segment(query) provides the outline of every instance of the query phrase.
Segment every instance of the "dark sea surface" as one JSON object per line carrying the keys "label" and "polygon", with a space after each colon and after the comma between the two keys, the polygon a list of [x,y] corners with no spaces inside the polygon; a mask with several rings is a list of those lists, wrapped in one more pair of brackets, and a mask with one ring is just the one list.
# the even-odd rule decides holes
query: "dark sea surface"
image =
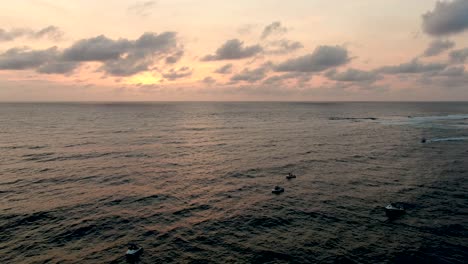
{"label": "dark sea surface", "polygon": [[[140,263],[468,263],[468,103],[36,103],[2,103],[0,110],[0,263],[123,263],[128,242],[136,242],[145,249]],[[384,206],[395,201],[406,208],[407,214],[390,222],[385,215]],[[276,185],[284,187],[285,193],[274,195],[270,190]],[[288,172],[294,172],[298,178],[289,181],[284,178]],[[420,143],[422,137],[428,138],[427,143]]]}

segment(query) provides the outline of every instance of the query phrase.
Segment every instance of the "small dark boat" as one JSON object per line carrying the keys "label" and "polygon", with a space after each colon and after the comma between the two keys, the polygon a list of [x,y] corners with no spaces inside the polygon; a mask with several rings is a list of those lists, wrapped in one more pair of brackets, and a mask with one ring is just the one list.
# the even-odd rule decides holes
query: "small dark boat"
{"label": "small dark boat", "polygon": [[135,244],[130,244],[126,253],[126,258],[129,263],[133,263],[138,261],[140,257],[143,252],[143,248],[141,247],[139,247]]}
{"label": "small dark boat", "polygon": [[277,186],[276,185],[272,191],[272,193],[276,194],[280,194],[280,193],[284,192],[284,188]]}
{"label": "small dark boat", "polygon": [[401,206],[391,203],[385,207],[386,216],[390,218],[393,218],[398,217],[406,213],[405,209]]}
{"label": "small dark boat", "polygon": [[291,173],[287,173],[289,174],[285,177],[289,180],[297,177],[296,176],[296,175]]}
{"label": "small dark boat", "polygon": [[426,143],[427,141],[427,139],[423,137],[421,140],[421,143]]}

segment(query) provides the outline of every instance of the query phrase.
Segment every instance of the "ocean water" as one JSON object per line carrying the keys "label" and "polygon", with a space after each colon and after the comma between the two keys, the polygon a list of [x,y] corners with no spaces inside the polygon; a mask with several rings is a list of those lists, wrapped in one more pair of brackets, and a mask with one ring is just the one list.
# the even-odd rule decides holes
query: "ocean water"
{"label": "ocean water", "polygon": [[[2,103],[0,107],[0,263],[124,263],[127,243],[134,242],[145,248],[140,263],[468,263],[468,103],[214,103]],[[387,220],[383,207],[391,202],[399,202],[408,212],[398,219]],[[276,196],[270,192],[274,185],[285,187],[285,193]],[[288,172],[294,172],[298,178],[289,181],[284,178]],[[428,138],[426,143],[420,143],[422,137]]]}

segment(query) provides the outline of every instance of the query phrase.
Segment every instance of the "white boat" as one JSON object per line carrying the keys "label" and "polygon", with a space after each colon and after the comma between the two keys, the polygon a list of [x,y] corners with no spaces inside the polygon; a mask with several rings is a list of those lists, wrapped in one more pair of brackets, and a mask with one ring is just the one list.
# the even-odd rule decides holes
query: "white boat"
{"label": "white boat", "polygon": [[296,178],[296,175],[292,173],[288,173],[289,174],[285,177],[289,180],[290,179]]}

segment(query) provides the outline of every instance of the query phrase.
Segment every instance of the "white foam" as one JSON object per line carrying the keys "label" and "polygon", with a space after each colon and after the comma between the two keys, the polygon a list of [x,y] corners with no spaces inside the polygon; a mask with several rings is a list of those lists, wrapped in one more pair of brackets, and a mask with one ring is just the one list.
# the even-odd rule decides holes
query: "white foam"
{"label": "white foam", "polygon": [[451,141],[461,141],[468,140],[468,137],[449,137],[447,138],[437,138],[428,140],[428,142],[434,142]]}
{"label": "white foam", "polygon": [[468,114],[458,114],[456,115],[434,116],[400,117],[389,118],[379,119],[382,124],[391,125],[404,125],[427,126],[434,126],[444,128],[468,128],[468,123],[467,125],[453,122],[453,121],[464,120],[468,120]]}

